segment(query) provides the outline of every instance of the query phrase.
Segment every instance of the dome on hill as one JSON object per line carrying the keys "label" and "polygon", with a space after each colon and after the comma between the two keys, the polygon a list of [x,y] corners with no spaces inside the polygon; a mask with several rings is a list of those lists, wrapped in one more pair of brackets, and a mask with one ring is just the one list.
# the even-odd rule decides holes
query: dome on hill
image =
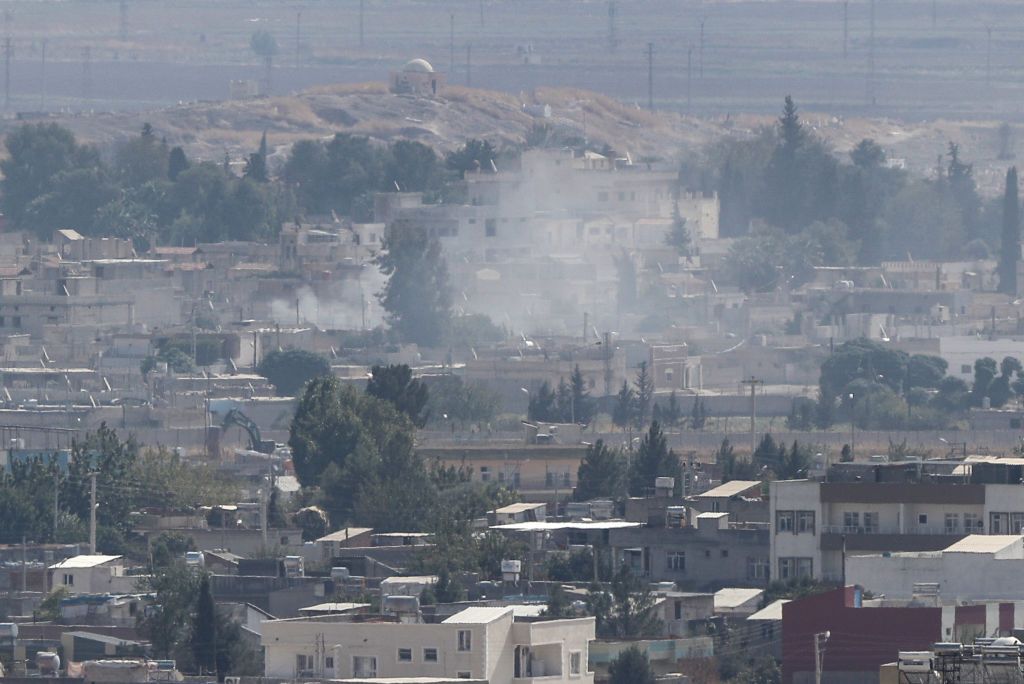
{"label": "dome on hill", "polygon": [[428,73],[434,73],[434,69],[430,63],[424,59],[417,58],[411,60],[404,65],[403,70],[405,72]]}

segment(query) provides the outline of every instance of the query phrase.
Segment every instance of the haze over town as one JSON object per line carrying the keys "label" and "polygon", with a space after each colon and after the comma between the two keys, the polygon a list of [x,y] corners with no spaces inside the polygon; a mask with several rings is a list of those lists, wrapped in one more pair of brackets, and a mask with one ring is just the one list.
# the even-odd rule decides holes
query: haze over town
{"label": "haze over town", "polygon": [[0,178],[0,681],[106,682],[488,684],[792,684],[1024,682],[1024,269],[1017,157],[1022,151],[1024,4],[1007,0],[88,0],[0,0],[3,71]]}

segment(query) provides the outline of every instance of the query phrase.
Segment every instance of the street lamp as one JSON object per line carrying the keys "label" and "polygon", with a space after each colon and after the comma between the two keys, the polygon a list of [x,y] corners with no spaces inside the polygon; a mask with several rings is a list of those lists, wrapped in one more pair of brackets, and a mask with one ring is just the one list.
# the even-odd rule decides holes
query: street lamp
{"label": "street lamp", "polygon": [[856,397],[854,393],[852,392],[848,394],[851,404],[850,412],[851,418],[851,451],[850,449],[851,461],[855,459],[855,401]]}
{"label": "street lamp", "polygon": [[814,634],[815,670],[815,684],[821,684],[825,647],[830,637],[830,631],[826,631]]}

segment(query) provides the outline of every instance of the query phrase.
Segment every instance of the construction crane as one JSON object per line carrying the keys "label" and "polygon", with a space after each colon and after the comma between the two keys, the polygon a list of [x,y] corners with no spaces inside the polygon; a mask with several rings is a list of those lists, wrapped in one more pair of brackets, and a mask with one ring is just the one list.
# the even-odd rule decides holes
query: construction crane
{"label": "construction crane", "polygon": [[249,438],[249,448],[253,451],[266,454],[272,454],[277,444],[271,440],[262,440],[260,431],[258,425],[238,409],[231,409],[225,415],[221,425],[222,432],[233,426],[238,426],[246,432]]}

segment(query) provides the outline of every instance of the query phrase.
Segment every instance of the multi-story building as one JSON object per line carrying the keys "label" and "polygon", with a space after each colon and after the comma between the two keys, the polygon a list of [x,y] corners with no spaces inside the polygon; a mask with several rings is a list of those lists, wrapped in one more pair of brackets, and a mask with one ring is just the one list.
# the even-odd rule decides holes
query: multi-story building
{"label": "multi-story building", "polygon": [[[995,459],[983,462],[941,466],[949,474],[929,473],[920,462],[866,469],[859,480],[843,481],[794,480],[770,483],[771,523],[771,569],[775,580],[804,576],[839,581],[844,575],[844,555],[908,551],[940,551],[970,534],[1020,534],[1024,528],[1024,488],[1020,484],[1020,459]],[[909,477],[886,480],[896,472]]]}
{"label": "multi-story building", "polygon": [[265,677],[289,679],[313,676],[328,679],[425,677],[433,681],[448,678],[470,679],[495,684],[536,681],[591,684],[595,679],[588,669],[588,649],[595,635],[594,618],[548,619],[535,617],[534,609],[518,616],[516,607],[469,607],[439,623],[426,623],[417,618],[340,616],[264,621],[261,640],[265,653]]}

